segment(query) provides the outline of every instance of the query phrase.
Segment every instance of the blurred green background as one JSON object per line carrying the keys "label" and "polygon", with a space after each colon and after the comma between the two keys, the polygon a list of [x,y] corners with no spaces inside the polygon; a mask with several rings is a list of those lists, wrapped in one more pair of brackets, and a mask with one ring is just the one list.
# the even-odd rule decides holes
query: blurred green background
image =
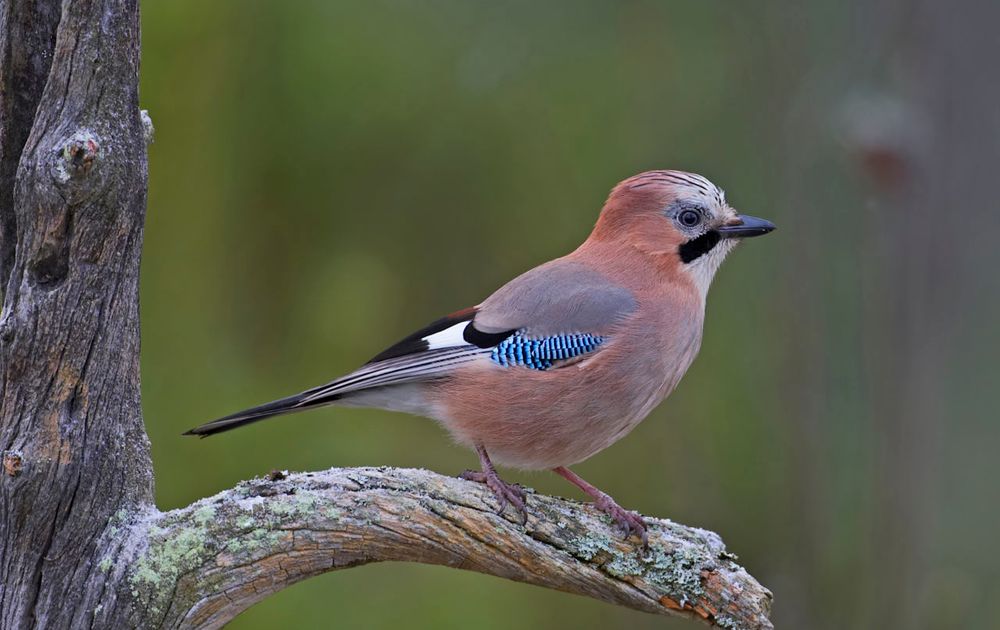
{"label": "blurred green background", "polygon": [[[995,402],[1000,308],[995,200],[989,187],[1000,169],[1000,89],[987,65],[997,58],[996,3],[961,10],[943,2],[728,2],[222,1],[175,0],[143,3],[142,103],[155,123],[142,286],[144,408],[152,442],[160,507],[171,509],[277,467],[298,470],[360,465],[417,466],[453,475],[477,462],[428,420],[375,411],[328,409],[270,422],[206,441],[181,438],[180,431],[229,412],[301,390],[341,374],[438,315],[476,303],[509,278],[583,241],[609,189],[621,178],[654,167],[701,172],[726,189],[733,206],[777,222],[779,232],[741,247],[721,270],[710,296],[702,354],[676,392],[630,436],[577,469],[628,507],[717,531],[753,574],[775,592],[774,617],[778,628],[995,628],[1000,612],[1000,565],[994,539],[1000,522]],[[589,600],[450,569],[399,564],[366,567],[314,578],[268,599],[234,620],[232,628],[315,627],[538,628],[691,627]],[[582,498],[554,474],[506,475],[545,492]]]}

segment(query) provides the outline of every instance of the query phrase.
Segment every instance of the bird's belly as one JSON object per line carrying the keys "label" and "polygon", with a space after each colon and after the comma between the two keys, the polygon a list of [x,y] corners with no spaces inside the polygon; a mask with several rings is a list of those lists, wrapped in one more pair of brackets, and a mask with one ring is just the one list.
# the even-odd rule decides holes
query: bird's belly
{"label": "bird's belly", "polygon": [[627,434],[668,394],[682,374],[668,374],[658,357],[652,365],[629,361],[615,361],[614,353],[603,353],[592,360],[603,362],[596,365],[586,361],[552,370],[542,371],[518,367],[503,367],[484,362],[464,368],[432,395],[439,409],[436,415],[457,441],[471,447],[482,443],[496,463],[524,469],[544,469],[575,464],[606,448]]}

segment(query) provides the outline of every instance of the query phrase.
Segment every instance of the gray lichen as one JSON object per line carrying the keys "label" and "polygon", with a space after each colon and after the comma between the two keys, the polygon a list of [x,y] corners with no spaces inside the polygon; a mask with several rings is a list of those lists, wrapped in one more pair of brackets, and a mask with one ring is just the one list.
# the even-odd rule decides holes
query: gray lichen
{"label": "gray lichen", "polygon": [[683,546],[671,550],[655,547],[645,553],[637,548],[627,548],[615,543],[606,534],[590,533],[571,542],[574,553],[578,558],[597,564],[607,574],[618,579],[629,580],[633,578],[640,579],[682,605],[705,596],[702,573],[713,568],[712,559],[701,547]]}
{"label": "gray lichen", "polygon": [[151,144],[153,141],[155,129],[148,110],[142,109],[140,112],[140,119],[143,129],[143,137],[146,144]]}
{"label": "gray lichen", "polygon": [[662,589],[682,605],[705,596],[702,573],[713,568],[710,557],[702,549],[694,547],[682,547],[669,552],[659,549],[652,550],[649,557],[644,559],[647,569],[643,575],[644,579]]}

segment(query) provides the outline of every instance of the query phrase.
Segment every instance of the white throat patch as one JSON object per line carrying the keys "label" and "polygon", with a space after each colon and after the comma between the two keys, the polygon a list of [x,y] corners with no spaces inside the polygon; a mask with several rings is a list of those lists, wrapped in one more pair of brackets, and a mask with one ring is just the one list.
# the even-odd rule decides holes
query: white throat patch
{"label": "white throat patch", "polygon": [[723,239],[708,252],[687,264],[683,265],[684,272],[688,273],[698,290],[702,298],[702,303],[704,304],[710,286],[715,274],[729,252],[733,250],[738,243],[739,239]]}

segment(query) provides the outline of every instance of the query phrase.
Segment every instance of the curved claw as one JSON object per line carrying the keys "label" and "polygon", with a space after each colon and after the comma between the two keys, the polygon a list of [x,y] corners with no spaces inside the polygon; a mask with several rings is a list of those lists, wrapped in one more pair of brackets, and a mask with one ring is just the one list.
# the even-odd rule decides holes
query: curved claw
{"label": "curved claw", "polygon": [[526,495],[520,485],[506,482],[493,470],[481,471],[466,470],[459,477],[463,479],[485,484],[492,492],[497,499],[498,505],[494,512],[501,516],[508,504],[512,506],[519,515],[520,524],[524,526],[527,522]]}
{"label": "curved claw", "polygon": [[624,509],[619,505],[608,495],[605,495],[594,502],[595,506],[603,512],[611,517],[615,523],[623,533],[626,539],[633,534],[637,535],[641,540],[644,547],[648,547],[648,538],[647,527],[642,516],[635,512]]}

